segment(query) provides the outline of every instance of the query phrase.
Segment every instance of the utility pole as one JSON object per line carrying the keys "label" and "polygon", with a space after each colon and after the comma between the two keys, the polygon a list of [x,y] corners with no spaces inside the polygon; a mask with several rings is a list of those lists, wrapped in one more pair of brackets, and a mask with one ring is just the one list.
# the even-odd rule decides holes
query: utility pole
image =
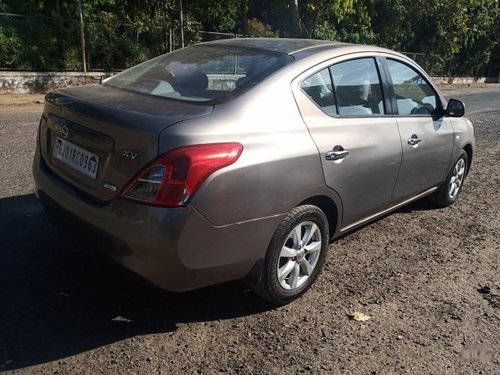
{"label": "utility pole", "polygon": [[183,25],[183,9],[182,0],[179,0],[180,16],[180,32],[181,48],[185,47],[184,46],[184,36]]}
{"label": "utility pole", "polygon": [[82,4],[82,0],[79,0],[79,6],[80,26],[80,38],[81,50],[82,62],[83,72],[87,74],[87,66],[86,62],[85,45],[84,26],[83,19]]}

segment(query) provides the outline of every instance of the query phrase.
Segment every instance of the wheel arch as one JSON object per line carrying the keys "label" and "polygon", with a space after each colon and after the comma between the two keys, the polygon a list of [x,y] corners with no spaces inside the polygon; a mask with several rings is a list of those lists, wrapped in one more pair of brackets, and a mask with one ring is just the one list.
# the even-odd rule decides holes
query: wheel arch
{"label": "wheel arch", "polygon": [[340,212],[334,200],[327,196],[323,195],[317,195],[309,198],[301,202],[299,205],[306,205],[310,204],[316,206],[322,210],[325,214],[328,221],[330,234],[329,235],[330,239],[332,239],[336,233],[338,229],[339,221],[339,214]]}
{"label": "wheel arch", "polygon": [[[340,229],[342,210],[341,199],[334,194],[334,198],[325,195],[326,191],[317,192],[319,193],[308,198],[295,205],[295,207],[303,205],[312,205],[316,206],[324,212],[328,221],[329,231],[329,239],[332,240]],[[262,281],[262,274],[264,265],[265,257],[258,259],[245,279],[246,283],[253,288],[258,288],[259,283]],[[335,198],[339,200],[336,202]]]}
{"label": "wheel arch", "polygon": [[468,160],[467,167],[466,175],[468,175],[472,163],[473,155],[473,149],[471,144],[469,143],[463,147],[463,150],[466,152]]}

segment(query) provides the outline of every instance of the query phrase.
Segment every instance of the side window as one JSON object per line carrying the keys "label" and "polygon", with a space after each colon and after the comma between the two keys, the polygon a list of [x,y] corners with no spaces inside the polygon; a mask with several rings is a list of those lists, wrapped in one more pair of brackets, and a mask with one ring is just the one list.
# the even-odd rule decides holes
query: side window
{"label": "side window", "polygon": [[323,111],[329,115],[337,115],[337,111],[335,103],[335,97],[333,91],[330,74],[327,68],[305,79],[300,86],[303,91],[308,95],[310,99],[318,105]]}
{"label": "side window", "polygon": [[376,63],[374,58],[360,58],[339,63],[330,67],[331,75],[333,80],[337,102],[339,115],[356,116],[379,115],[385,113],[383,95]]}
{"label": "side window", "polygon": [[431,115],[437,106],[436,94],[432,88],[419,73],[412,68],[398,61],[387,59],[387,65],[392,79],[394,92],[396,96],[398,115]]}

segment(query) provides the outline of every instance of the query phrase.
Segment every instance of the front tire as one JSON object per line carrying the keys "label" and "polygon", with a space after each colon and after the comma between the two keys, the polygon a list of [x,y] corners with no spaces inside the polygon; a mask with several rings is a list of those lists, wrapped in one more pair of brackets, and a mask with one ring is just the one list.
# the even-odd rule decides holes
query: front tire
{"label": "front tire", "polygon": [[258,284],[253,286],[254,291],[262,297],[275,305],[283,305],[289,303],[303,295],[316,279],[324,263],[328,246],[329,232],[328,221],[323,211],[314,205],[303,205],[295,208],[286,216],[274,234],[267,251],[263,266],[261,279]]}
{"label": "front tire", "polygon": [[432,200],[438,205],[442,207],[447,207],[455,203],[462,189],[463,183],[467,174],[468,162],[468,157],[466,151],[462,150],[457,160],[448,174],[445,181],[435,195],[432,196]]}

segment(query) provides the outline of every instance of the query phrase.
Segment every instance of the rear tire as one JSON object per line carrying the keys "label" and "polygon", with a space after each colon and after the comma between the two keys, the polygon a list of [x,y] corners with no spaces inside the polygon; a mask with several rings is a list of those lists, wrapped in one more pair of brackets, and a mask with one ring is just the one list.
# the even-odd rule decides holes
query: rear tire
{"label": "rear tire", "polygon": [[437,191],[431,198],[433,202],[442,207],[447,207],[456,202],[461,191],[467,173],[468,163],[468,157],[466,151],[462,150],[457,160],[456,160],[447,176],[445,181]]}
{"label": "rear tire", "polygon": [[295,208],[286,216],[274,234],[267,251],[262,268],[261,279],[255,284],[251,285],[253,290],[263,298],[276,305],[283,305],[289,303],[303,295],[316,279],[324,263],[328,246],[329,232],[328,221],[323,211],[313,205],[303,205]]}

